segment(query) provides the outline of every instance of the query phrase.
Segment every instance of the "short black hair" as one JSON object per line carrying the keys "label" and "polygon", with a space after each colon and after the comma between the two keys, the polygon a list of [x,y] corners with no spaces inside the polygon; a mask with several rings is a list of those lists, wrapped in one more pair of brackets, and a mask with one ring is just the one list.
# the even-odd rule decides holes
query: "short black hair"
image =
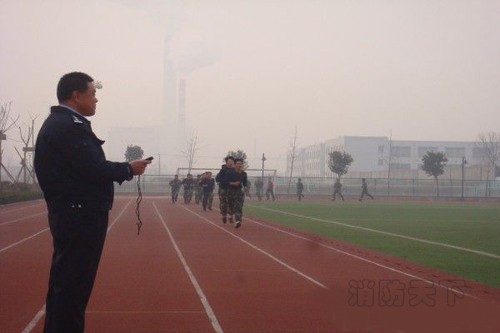
{"label": "short black hair", "polygon": [[224,157],[226,158],[224,159],[226,163],[229,159],[230,159],[234,161],[235,161],[234,157],[232,156],[227,156],[228,157]]}
{"label": "short black hair", "polygon": [[57,86],[57,98],[59,102],[66,101],[70,99],[74,91],[84,92],[87,88],[88,83],[94,81],[92,77],[87,74],[80,72],[72,72],[66,74],[61,77]]}
{"label": "short black hair", "polygon": [[240,162],[244,163],[243,162],[243,159],[239,158],[235,158],[234,161],[235,163]]}

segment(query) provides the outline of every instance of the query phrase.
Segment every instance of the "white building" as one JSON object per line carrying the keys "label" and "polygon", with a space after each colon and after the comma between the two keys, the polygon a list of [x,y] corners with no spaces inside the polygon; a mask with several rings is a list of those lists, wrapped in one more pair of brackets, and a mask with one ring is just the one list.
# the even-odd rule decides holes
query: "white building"
{"label": "white building", "polygon": [[[299,177],[333,177],[333,174],[328,167],[329,153],[333,151],[345,151],[353,157],[354,161],[350,167],[347,177],[370,177],[385,178],[389,177],[410,178],[426,177],[421,169],[422,158],[428,151],[443,152],[448,159],[446,171],[450,177],[457,178],[461,172],[463,158],[465,158],[469,172],[469,178],[474,177],[481,179],[488,177],[487,170],[484,165],[482,148],[478,147],[476,142],[434,141],[414,141],[392,140],[387,137],[344,136],[328,140],[324,142],[299,149],[294,161],[293,175]],[[291,162],[290,157],[287,162],[287,174],[289,174]]]}

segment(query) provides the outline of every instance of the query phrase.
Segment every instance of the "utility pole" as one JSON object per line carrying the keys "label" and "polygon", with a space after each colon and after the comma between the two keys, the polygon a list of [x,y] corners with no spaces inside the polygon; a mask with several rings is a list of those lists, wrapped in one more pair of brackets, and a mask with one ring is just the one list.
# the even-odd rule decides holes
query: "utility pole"
{"label": "utility pole", "polygon": [[291,183],[293,174],[294,163],[296,155],[297,135],[297,125],[295,128],[295,133],[293,139],[293,141],[291,147],[290,159],[291,163],[290,166],[290,173],[287,191],[287,194],[291,193],[290,192]]}
{"label": "utility pole", "polygon": [[465,169],[465,164],[467,164],[466,158],[464,157],[462,157],[462,161],[461,165],[462,169],[461,180],[462,181],[461,186],[461,200],[464,200],[464,187]]}
{"label": "utility pole", "polygon": [[262,184],[264,184],[264,163],[266,160],[264,153],[262,155],[262,174],[261,176],[262,180]]}

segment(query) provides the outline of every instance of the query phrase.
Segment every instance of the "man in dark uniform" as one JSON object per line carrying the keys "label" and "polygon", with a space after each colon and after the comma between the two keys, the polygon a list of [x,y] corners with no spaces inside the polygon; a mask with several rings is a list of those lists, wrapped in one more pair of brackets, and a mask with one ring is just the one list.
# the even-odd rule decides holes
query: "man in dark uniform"
{"label": "man in dark uniform", "polygon": [[229,211],[234,213],[235,219],[236,221],[235,228],[239,228],[241,226],[243,211],[243,205],[245,196],[244,191],[245,187],[247,187],[247,176],[246,172],[242,170],[243,163],[243,159],[236,158],[234,168],[229,170],[226,175],[226,180],[228,184],[227,196],[228,204]]}
{"label": "man in dark uniform", "polygon": [[296,186],[296,192],[298,199],[298,201],[301,201],[304,196],[303,193],[304,186],[300,178],[299,177]]}
{"label": "man in dark uniform", "polygon": [[268,178],[266,194],[266,199],[269,200],[271,196],[272,198],[272,200],[275,201],[274,188],[274,183],[271,177]]}
{"label": "man in dark uniform", "polygon": [[37,138],[34,165],[37,177],[48,207],[48,219],[54,247],[47,294],[44,332],[71,333],[84,331],[85,310],[93,287],[107,231],[109,211],[112,207],[114,192],[113,181],[121,183],[143,173],[150,160],[137,160],[122,163],[107,161],[101,146],[105,142],[98,139],[91,129],[90,121],[85,118],[95,114],[97,100],[95,96],[96,88],[91,77],[84,73],[74,72],[62,76],[57,87],[57,96],[60,106],[52,106],[50,114],[41,127]]}
{"label": "man in dark uniform", "polygon": [[225,159],[225,164],[222,165],[220,170],[215,179],[219,185],[219,189],[218,194],[219,194],[220,210],[222,217],[223,224],[227,222],[227,214],[231,215],[230,216],[230,222],[233,222],[232,217],[233,212],[228,210],[227,196],[227,192],[228,186],[226,178],[226,174],[230,169],[234,168],[234,158],[231,156],[227,156]]}
{"label": "man in dark uniform", "polygon": [[359,199],[360,203],[363,199],[363,198],[365,195],[369,197],[373,200],[374,198],[368,191],[367,183],[365,178],[362,178],[362,191],[361,195]]}
{"label": "man in dark uniform", "polygon": [[175,175],[173,180],[169,182],[169,184],[171,188],[171,199],[172,203],[176,203],[178,198],[178,196],[181,186],[181,181],[178,177],[178,175]]}
{"label": "man in dark uniform", "polygon": [[261,178],[257,178],[255,182],[256,193],[256,197],[257,195],[259,201],[262,201],[263,193],[263,180]]}
{"label": "man in dark uniform", "polygon": [[195,183],[195,182],[191,174],[187,173],[187,178],[182,179],[183,191],[183,196],[184,202],[185,204],[189,204],[192,200]]}
{"label": "man in dark uniform", "polygon": [[203,194],[203,190],[200,185],[200,183],[202,175],[198,174],[196,179],[195,182],[194,186],[195,204],[199,204],[201,202]]}
{"label": "man in dark uniform", "polygon": [[199,183],[199,185],[202,190],[202,206],[204,211],[208,210],[207,209],[207,207],[210,211],[212,210],[213,196],[213,191],[215,187],[215,181],[212,177],[212,172],[208,171],[201,175],[201,179]]}
{"label": "man in dark uniform", "polygon": [[344,201],[344,197],[342,194],[342,185],[339,178],[337,178],[334,184],[334,189],[333,194],[332,201],[335,201],[336,200],[336,196],[337,194],[341,197],[342,201]]}

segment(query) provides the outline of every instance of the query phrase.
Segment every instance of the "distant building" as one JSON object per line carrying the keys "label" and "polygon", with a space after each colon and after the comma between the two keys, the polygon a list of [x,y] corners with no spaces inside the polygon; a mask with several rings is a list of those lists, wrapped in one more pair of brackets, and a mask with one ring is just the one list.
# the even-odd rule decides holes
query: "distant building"
{"label": "distant building", "polygon": [[[344,151],[350,154],[354,160],[346,177],[401,178],[423,178],[427,177],[421,169],[422,158],[428,151],[443,152],[448,159],[447,166],[443,177],[457,178],[461,177],[462,159],[467,160],[467,179],[484,179],[494,175],[488,175],[483,160],[483,152],[476,142],[434,141],[415,141],[391,140],[387,137],[344,136],[328,140],[324,142],[299,149],[295,156],[293,175],[299,177],[334,177],[328,166],[329,153],[333,151]],[[288,157],[287,166],[287,174],[290,173],[291,161]]]}

